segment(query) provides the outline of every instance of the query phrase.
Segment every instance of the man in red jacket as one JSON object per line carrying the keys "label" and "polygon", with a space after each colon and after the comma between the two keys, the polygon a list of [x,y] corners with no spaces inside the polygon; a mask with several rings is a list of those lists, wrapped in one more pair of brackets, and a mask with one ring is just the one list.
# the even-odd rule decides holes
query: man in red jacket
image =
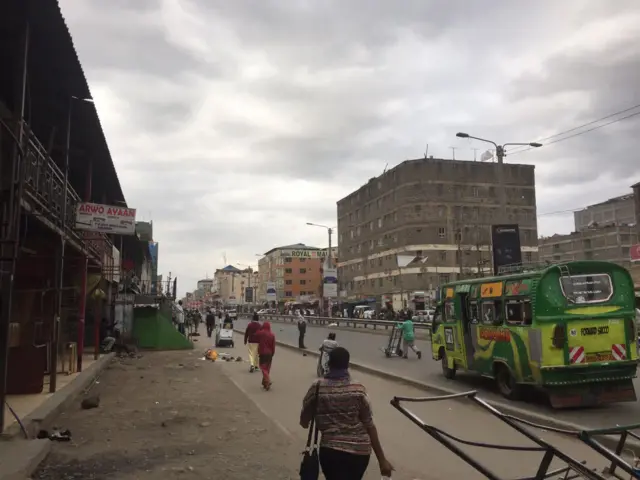
{"label": "man in red jacket", "polygon": [[272,383],[270,379],[270,372],[273,356],[275,352],[275,337],[271,330],[271,326],[269,322],[264,322],[258,336],[259,343],[258,345],[259,367],[263,374],[262,385],[265,390],[269,390]]}
{"label": "man in red jacket", "polygon": [[244,340],[244,344],[247,345],[250,363],[250,372],[253,372],[258,369],[258,342],[259,344],[258,334],[261,328],[257,312],[254,312],[251,322],[247,326],[245,330]]}

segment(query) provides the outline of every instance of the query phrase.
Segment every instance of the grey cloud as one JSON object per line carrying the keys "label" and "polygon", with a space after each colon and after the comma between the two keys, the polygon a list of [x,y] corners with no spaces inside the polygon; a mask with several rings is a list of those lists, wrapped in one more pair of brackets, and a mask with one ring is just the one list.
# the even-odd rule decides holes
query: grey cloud
{"label": "grey cloud", "polygon": [[[227,27],[239,37],[239,45],[212,45],[212,51],[224,51],[219,58],[202,58],[169,42],[157,24],[160,1],[91,1],[83,2],[87,17],[71,22],[72,32],[89,79],[110,86],[132,104],[125,121],[109,140],[131,203],[143,211],[152,211],[161,248],[161,268],[183,277],[200,277],[227,250],[230,263],[275,245],[300,241],[291,237],[291,225],[306,221],[335,224],[335,201],[320,200],[310,206],[291,198],[289,207],[253,192],[275,180],[311,179],[348,193],[384,170],[406,159],[420,157],[427,142],[434,156],[450,157],[449,146],[461,146],[458,157],[473,158],[472,149],[486,146],[454,139],[456,131],[463,131],[500,142],[531,141],[640,102],[640,54],[638,38],[621,39],[607,51],[585,54],[578,48],[546,58],[535,54],[538,44],[545,53],[550,47],[548,37],[563,40],[584,24],[637,8],[637,1],[512,1],[444,2],[432,0],[323,2],[276,0],[249,2],[194,0],[199,16],[214,28]],[[592,200],[583,187],[607,183],[600,193],[615,195],[615,182],[626,192],[630,177],[640,177],[635,144],[637,121],[630,120],[554,145],[508,157],[506,161],[538,164],[539,208],[545,211],[572,208]],[[273,125],[261,126],[248,109],[246,121],[217,112],[209,125],[192,125],[201,97],[215,93],[220,80],[274,113]],[[508,83],[501,73],[509,70],[509,62],[523,56],[542,62],[543,75],[531,71]],[[252,79],[240,76],[254,56],[263,56],[274,70],[267,78]],[[588,101],[570,108],[550,101],[557,93],[583,91]],[[281,122],[294,124],[290,132],[277,131]],[[82,8],[67,0],[68,9]],[[171,85],[160,88],[155,79]],[[282,209],[289,215],[283,222]]]}

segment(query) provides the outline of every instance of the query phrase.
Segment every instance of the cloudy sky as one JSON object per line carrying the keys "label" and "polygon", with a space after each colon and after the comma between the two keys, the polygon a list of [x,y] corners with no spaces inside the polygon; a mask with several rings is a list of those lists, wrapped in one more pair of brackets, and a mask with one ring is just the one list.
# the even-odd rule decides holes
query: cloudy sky
{"label": "cloudy sky", "polygon": [[336,201],[385,169],[407,159],[421,157],[429,143],[429,155],[447,158],[470,159],[487,149],[482,143],[454,138],[457,130],[502,142],[527,142],[550,137],[548,146],[508,157],[507,162],[536,164],[539,228],[542,235],[571,231],[572,214],[547,214],[570,210],[629,191],[630,184],[640,180],[640,163],[637,159],[640,114],[583,134],[584,130],[640,111],[640,107],[564,135],[580,134],[564,141],[556,134],[640,104],[640,11],[635,0],[598,1],[580,0],[452,0],[316,0],[59,0],[91,87],[127,200],[141,219],[154,221],[154,235],[160,243],[160,272],[178,274],[181,293],[194,288],[196,280],[227,263],[256,264],[257,254],[277,245],[300,242],[326,246],[326,231],[306,226],[307,221],[335,226]]}

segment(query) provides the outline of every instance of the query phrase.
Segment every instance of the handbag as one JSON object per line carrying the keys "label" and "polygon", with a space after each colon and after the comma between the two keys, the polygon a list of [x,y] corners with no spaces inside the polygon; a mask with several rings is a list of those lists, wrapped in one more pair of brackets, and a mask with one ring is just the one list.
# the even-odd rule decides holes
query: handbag
{"label": "handbag", "polygon": [[308,438],[301,463],[299,472],[301,480],[318,480],[320,471],[319,460],[319,447],[318,442],[319,432],[316,423],[316,416],[318,408],[319,396],[319,391],[320,381],[317,382],[315,393],[315,401],[313,409],[313,415],[309,427]]}

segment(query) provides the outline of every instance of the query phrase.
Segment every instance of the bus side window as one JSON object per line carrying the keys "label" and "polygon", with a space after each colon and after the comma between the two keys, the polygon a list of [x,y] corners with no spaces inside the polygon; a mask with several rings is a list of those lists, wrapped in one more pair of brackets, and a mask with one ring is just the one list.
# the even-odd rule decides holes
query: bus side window
{"label": "bus side window", "polygon": [[523,313],[523,302],[518,300],[511,300],[506,302],[505,307],[506,323],[510,325],[522,325],[524,316]]}
{"label": "bus side window", "polygon": [[476,324],[479,322],[479,318],[478,305],[476,301],[471,301],[470,304],[469,312],[470,316],[470,321],[472,324]]}
{"label": "bus side window", "polygon": [[531,302],[527,299],[520,299],[518,300],[510,300],[505,305],[506,322],[510,325],[515,326],[530,326],[532,323],[532,313]]}
{"label": "bus side window", "polygon": [[481,323],[485,325],[493,325],[496,319],[495,305],[493,301],[482,302],[481,308],[482,306],[482,316]]}
{"label": "bus side window", "polygon": [[454,321],[455,321],[455,311],[454,302],[452,301],[446,301],[445,304],[444,312],[445,322]]}

